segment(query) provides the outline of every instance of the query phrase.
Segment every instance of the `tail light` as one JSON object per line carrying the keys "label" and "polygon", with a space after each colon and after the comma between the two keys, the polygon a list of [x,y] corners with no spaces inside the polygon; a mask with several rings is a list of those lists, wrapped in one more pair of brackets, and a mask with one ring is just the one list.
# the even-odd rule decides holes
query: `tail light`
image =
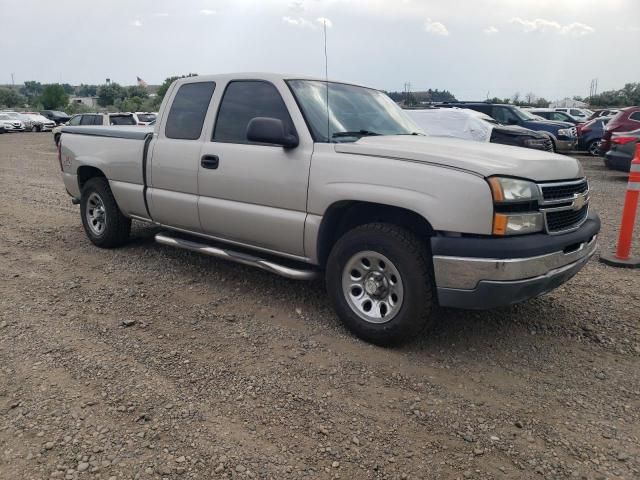
{"label": "tail light", "polygon": [[624,145],[639,140],[635,137],[623,136],[619,137],[616,137],[612,138],[611,142],[615,144]]}

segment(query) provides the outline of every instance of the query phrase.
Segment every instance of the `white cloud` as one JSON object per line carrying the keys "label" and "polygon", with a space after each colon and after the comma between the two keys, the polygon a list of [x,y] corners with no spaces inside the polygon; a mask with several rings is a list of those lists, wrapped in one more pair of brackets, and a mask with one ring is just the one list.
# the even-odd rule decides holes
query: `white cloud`
{"label": "white cloud", "polygon": [[281,18],[283,22],[289,25],[302,28],[315,28],[315,25],[310,21],[301,17],[295,17],[285,16]]}
{"label": "white cloud", "polygon": [[143,25],[143,23],[138,19],[135,20],[131,22],[131,26],[138,27],[142,27]]}
{"label": "white cloud", "polygon": [[198,12],[201,14],[206,16],[215,15],[217,12],[215,10],[207,9],[202,9]]}
{"label": "white cloud", "polygon": [[488,26],[487,28],[483,29],[483,33],[487,34],[488,35],[494,35],[498,33],[499,31],[496,27],[492,25],[493,26]]}
{"label": "white cloud", "polygon": [[299,14],[303,12],[305,9],[302,0],[293,0],[288,4],[288,8],[291,12]]}
{"label": "white cloud", "polygon": [[324,17],[320,17],[316,19],[316,22],[321,26],[324,24],[327,28],[331,28],[333,25],[332,21],[329,19]]}
{"label": "white cloud", "polygon": [[563,34],[567,34],[577,36],[582,36],[590,34],[596,30],[594,28],[588,25],[578,22],[574,22],[562,27],[561,32]]}
{"label": "white cloud", "polygon": [[154,13],[153,16],[158,17],[168,17],[169,15],[168,13],[164,12],[157,12],[159,13]]}
{"label": "white cloud", "polygon": [[431,19],[427,19],[424,26],[426,31],[434,35],[443,36],[448,36],[449,32],[445,25],[440,22],[432,22]]}
{"label": "white cloud", "polygon": [[527,33],[536,32],[547,32],[547,31],[559,33],[564,35],[581,36],[593,33],[595,29],[588,25],[578,22],[573,22],[563,26],[563,25],[556,21],[538,18],[533,20],[527,20],[519,17],[515,17],[508,21],[521,28],[523,32]]}

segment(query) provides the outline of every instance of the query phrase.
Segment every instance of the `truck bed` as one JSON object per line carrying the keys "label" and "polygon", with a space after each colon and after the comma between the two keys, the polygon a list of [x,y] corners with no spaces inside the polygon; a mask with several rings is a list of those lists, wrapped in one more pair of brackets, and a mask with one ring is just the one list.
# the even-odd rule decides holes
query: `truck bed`
{"label": "truck bed", "polygon": [[153,132],[153,127],[141,126],[106,126],[102,127],[88,126],[64,126],[61,133],[67,133],[79,135],[84,135],[104,137],[119,138],[137,140],[144,140],[148,134]]}

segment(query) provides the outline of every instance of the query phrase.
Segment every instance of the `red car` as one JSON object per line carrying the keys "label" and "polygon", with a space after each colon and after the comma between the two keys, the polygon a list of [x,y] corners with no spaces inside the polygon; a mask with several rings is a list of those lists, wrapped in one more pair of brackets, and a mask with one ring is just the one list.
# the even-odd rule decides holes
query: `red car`
{"label": "red car", "polygon": [[607,125],[602,139],[600,145],[600,152],[603,154],[610,150],[611,144],[611,138],[613,133],[631,131],[640,129],[640,107],[636,106],[632,107],[628,107],[623,109],[610,120]]}

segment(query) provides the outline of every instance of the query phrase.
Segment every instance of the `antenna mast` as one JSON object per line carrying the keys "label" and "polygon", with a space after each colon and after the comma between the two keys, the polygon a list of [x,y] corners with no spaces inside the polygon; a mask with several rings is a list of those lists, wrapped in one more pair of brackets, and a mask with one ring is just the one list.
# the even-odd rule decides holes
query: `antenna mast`
{"label": "antenna mast", "polygon": [[327,33],[326,18],[323,18],[323,24],[324,46],[325,74],[326,92],[326,99],[327,121],[327,141],[330,142],[330,121],[329,114],[330,116],[329,101],[329,93],[328,70],[328,66],[327,43]]}

